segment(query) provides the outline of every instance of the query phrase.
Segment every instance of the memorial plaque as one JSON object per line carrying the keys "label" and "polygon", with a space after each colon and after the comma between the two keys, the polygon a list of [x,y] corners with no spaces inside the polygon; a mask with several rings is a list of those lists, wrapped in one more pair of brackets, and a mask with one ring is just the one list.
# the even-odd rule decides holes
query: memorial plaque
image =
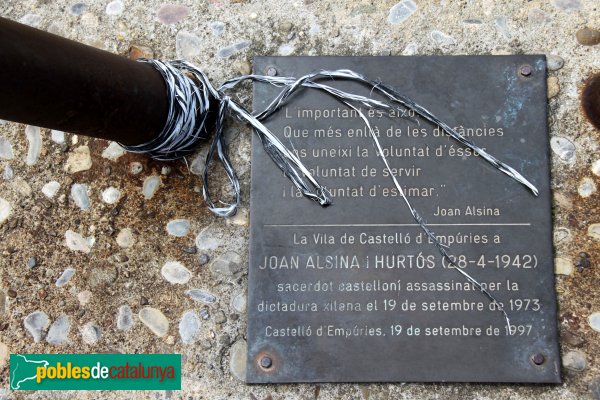
{"label": "memorial plaque", "polygon": [[[412,218],[382,163],[364,122],[336,100],[317,90],[303,90],[266,123],[332,193],[333,204],[325,208],[301,196],[265,153],[259,140],[253,139],[252,172],[247,381],[251,383],[284,382],[560,382],[554,284],[546,102],[546,68],[544,56],[459,56],[455,57],[261,57],[254,60],[256,74],[273,67],[280,76],[298,76],[321,69],[351,69],[395,87],[493,155],[515,168],[539,189],[538,197],[424,120],[405,113],[368,112],[390,166],[411,201],[443,243],[449,245],[458,266],[479,281],[503,305],[510,318],[510,327],[491,301],[444,260]],[[278,93],[277,87],[257,83],[254,90],[254,108],[261,111]],[[328,85],[369,96],[370,89],[352,82],[327,80]]]}

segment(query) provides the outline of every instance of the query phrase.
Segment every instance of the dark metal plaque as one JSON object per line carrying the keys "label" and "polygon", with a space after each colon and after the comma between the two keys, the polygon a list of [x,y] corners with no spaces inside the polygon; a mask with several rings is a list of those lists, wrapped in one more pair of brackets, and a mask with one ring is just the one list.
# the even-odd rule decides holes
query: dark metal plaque
{"label": "dark metal plaque", "polygon": [[[304,90],[267,123],[332,192],[334,204],[326,209],[300,196],[263,151],[260,141],[253,138],[247,382],[253,383],[280,382],[447,382],[560,382],[551,233],[551,211],[546,110],[546,69],[544,56],[459,56],[455,57],[263,57],[255,59],[255,73],[262,73],[271,66],[282,76],[299,76],[320,69],[351,69],[386,82],[424,106],[480,146],[518,170],[541,191],[538,197],[423,121],[418,124],[404,115],[371,115],[385,154],[416,209],[456,257],[457,264],[485,286],[504,306],[510,318],[511,328],[489,300],[446,263],[417,226],[385,171],[362,121],[348,114],[341,103],[317,91]],[[262,110],[275,96],[278,88],[258,83],[254,90],[254,109]],[[350,82],[328,82],[336,87],[369,95],[369,89]]]}

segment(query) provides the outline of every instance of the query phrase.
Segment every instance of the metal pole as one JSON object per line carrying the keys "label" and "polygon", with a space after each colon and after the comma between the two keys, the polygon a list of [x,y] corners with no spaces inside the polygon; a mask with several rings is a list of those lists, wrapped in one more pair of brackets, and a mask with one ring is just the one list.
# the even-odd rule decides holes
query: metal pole
{"label": "metal pole", "polygon": [[582,94],[582,106],[590,122],[598,129],[600,129],[600,74],[596,74],[589,78],[584,87]]}
{"label": "metal pole", "polygon": [[159,72],[149,65],[137,62],[2,18],[0,18],[0,118],[27,124],[117,141],[130,145],[144,143],[155,137],[162,129],[166,121],[168,108],[165,84]]}

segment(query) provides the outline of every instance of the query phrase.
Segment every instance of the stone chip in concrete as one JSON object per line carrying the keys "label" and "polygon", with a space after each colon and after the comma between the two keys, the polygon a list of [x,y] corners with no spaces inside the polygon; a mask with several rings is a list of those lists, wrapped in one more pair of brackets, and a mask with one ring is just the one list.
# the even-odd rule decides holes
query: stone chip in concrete
{"label": "stone chip in concrete", "polygon": [[139,311],[138,315],[140,319],[155,335],[159,337],[163,337],[167,334],[169,327],[169,322],[165,315],[159,310],[155,308],[149,307],[144,307]]}

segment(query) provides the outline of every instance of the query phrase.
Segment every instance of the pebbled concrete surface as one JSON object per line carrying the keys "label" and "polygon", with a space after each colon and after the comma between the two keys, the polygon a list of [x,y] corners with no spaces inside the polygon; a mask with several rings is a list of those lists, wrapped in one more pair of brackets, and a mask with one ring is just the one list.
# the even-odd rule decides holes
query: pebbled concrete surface
{"label": "pebbled concrete surface", "polygon": [[[8,0],[0,3],[0,15],[125,56],[183,57],[201,66],[215,83],[250,70],[254,55],[337,55],[502,54],[545,53],[549,60],[549,124],[552,141],[552,172],[561,348],[566,357],[563,385],[371,384],[248,386],[238,380],[243,374],[247,257],[250,130],[233,123],[228,130],[233,161],[242,182],[245,210],[230,220],[217,219],[204,208],[199,191],[202,181],[181,162],[159,163],[137,155],[104,153],[109,142],[65,134],[65,143],[58,143],[61,134],[13,123],[0,124],[0,382],[0,398],[15,399],[76,398],[241,399],[600,399],[599,336],[598,318],[589,318],[600,309],[597,292],[600,281],[600,225],[600,150],[600,131],[593,128],[580,111],[579,95],[585,80],[594,72],[600,72],[600,47],[584,28],[600,30],[600,5],[594,0],[542,0],[499,2],[490,0],[440,1],[299,1],[191,0],[174,3],[122,1]],[[179,392],[8,392],[8,352],[175,352],[183,354],[183,390]],[[64,314],[69,318],[68,336],[60,343],[45,338],[36,344],[22,322],[27,315],[38,310],[47,314],[51,324]],[[138,312],[147,306],[158,309],[170,323],[166,334],[160,338],[139,319]],[[199,330],[182,340],[178,328],[185,311],[193,311],[201,321]],[[169,234],[166,224],[179,218],[189,221],[188,233]],[[197,302],[185,294],[188,289],[200,289],[216,297],[215,302]],[[132,311],[133,326],[127,331],[118,320],[119,309],[126,304]],[[187,269],[173,278],[162,266],[175,260]],[[72,186],[83,185],[90,207],[82,210],[81,190],[72,196]],[[150,199],[143,196],[143,186],[152,182],[161,184]],[[76,271],[69,281],[57,286],[56,281],[68,267]],[[250,105],[249,88],[237,92],[237,100]],[[214,188],[226,188],[224,178],[217,173]],[[191,171],[198,173],[199,163],[191,163]],[[71,247],[67,247],[67,230],[71,236]]]}

